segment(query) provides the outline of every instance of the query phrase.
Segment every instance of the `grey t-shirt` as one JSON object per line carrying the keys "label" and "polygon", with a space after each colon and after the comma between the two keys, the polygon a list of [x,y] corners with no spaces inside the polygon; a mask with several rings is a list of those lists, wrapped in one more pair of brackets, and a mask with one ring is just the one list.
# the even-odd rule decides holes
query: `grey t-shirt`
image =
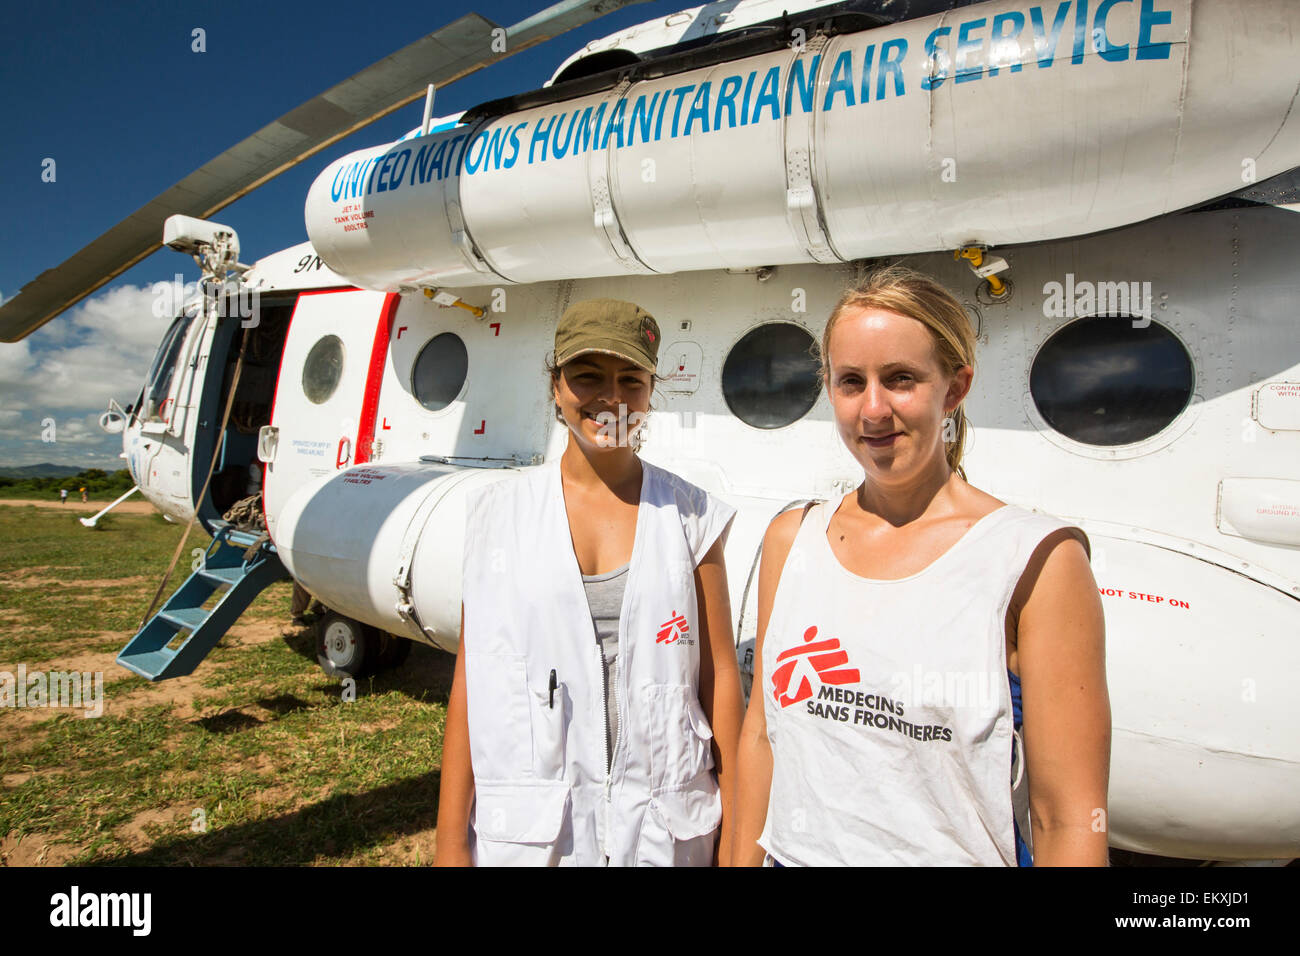
{"label": "grey t-shirt", "polygon": [[617,739],[618,715],[614,691],[615,669],[618,656],[619,624],[629,563],[619,568],[599,575],[581,575],[594,627],[596,639],[601,648],[605,667],[605,701],[607,717],[607,760],[612,761],[614,743]]}

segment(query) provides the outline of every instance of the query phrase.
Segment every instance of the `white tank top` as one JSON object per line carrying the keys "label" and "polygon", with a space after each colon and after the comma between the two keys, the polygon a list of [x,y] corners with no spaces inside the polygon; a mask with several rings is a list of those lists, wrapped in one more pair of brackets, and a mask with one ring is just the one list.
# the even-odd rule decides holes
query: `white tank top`
{"label": "white tank top", "polygon": [[954,546],[920,572],[898,580],[864,579],[841,566],[825,534],[838,501],[813,506],[799,529],[781,574],[764,640],[762,661],[765,714],[773,761],[769,807],[760,845],[782,865],[1016,865],[1012,799],[1013,715],[1005,652],[1005,612],[1034,549],[1047,535],[1067,525],[1053,518],[1007,505],[977,521]]}

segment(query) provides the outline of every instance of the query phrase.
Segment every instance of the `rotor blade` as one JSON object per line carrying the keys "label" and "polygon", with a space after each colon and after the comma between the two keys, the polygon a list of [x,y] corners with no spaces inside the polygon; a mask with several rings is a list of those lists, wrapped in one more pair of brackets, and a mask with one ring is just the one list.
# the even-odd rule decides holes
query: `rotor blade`
{"label": "rotor blade", "polygon": [[424,96],[428,83],[441,87],[508,56],[609,13],[646,0],[564,0],[505,29],[505,51],[492,50],[494,23],[472,12],[392,54],[282,116],[218,156],[140,208],[62,264],[40,274],[0,307],[0,342],[17,342],[160,248],[163,220],[175,213],[204,219],[290,168],[367,125]]}

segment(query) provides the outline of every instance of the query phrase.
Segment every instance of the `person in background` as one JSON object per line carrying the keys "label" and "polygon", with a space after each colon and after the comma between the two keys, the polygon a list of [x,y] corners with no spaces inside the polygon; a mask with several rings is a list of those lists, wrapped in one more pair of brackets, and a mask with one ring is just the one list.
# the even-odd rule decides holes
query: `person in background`
{"label": "person in background", "polygon": [[812,865],[1105,865],[1107,858],[1106,814],[1110,731],[1102,610],[1083,532],[1051,517],[1008,505],[966,482],[961,460],[966,424],[963,406],[973,377],[974,336],[962,304],[932,279],[895,266],[846,291],[829,318],[821,342],[822,376],[841,438],[866,475],[862,485],[843,497],[779,514],[767,529],[760,566],[757,646],[753,690],[742,734],[735,855],[737,864]]}
{"label": "person in background", "polygon": [[60,492],[60,498],[61,504],[65,504],[67,500],[68,496],[68,490],[65,488],[61,488],[59,494]]}

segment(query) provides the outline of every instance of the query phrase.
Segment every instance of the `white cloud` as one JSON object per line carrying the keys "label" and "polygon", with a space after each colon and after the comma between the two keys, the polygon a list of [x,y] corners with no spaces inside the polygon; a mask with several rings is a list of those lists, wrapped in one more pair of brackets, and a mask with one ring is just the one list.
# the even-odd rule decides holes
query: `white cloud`
{"label": "white cloud", "polygon": [[[97,425],[97,416],[92,414],[81,418],[73,418],[62,421],[56,421],[55,439],[59,443],[67,443],[72,445],[97,447],[101,445],[106,435]],[[114,441],[120,444],[120,437],[115,437]]]}
{"label": "white cloud", "polygon": [[127,468],[126,462],[120,458],[120,436],[112,436],[118,443],[109,442],[106,447],[89,450],[83,445],[72,445],[61,442],[53,444],[43,444],[39,441],[19,443],[0,440],[0,464],[12,467],[49,463],[80,468],[97,467],[110,471]]}
{"label": "white cloud", "polygon": [[[153,356],[177,310],[171,281],[145,286],[122,285],[86,300],[18,343],[0,344],[0,463],[81,463],[92,448],[100,455],[115,456],[120,447],[121,436],[109,436],[98,428],[97,419],[112,397],[124,405],[134,400],[148,372]],[[57,442],[41,442],[42,421],[52,418],[56,422]]]}
{"label": "white cloud", "polygon": [[78,305],[66,315],[55,320],[18,345],[30,345],[25,353],[7,357],[0,351],[0,406],[10,407],[8,397],[21,398],[37,409],[105,409],[111,397],[124,404],[132,400],[143,382],[153,356],[172,318],[172,285],[160,284],[157,292],[146,286],[121,286]]}
{"label": "white cloud", "polygon": [[18,387],[26,383],[32,368],[32,360],[29,340],[23,340],[16,343],[8,343],[0,344],[0,408],[17,408]]}

